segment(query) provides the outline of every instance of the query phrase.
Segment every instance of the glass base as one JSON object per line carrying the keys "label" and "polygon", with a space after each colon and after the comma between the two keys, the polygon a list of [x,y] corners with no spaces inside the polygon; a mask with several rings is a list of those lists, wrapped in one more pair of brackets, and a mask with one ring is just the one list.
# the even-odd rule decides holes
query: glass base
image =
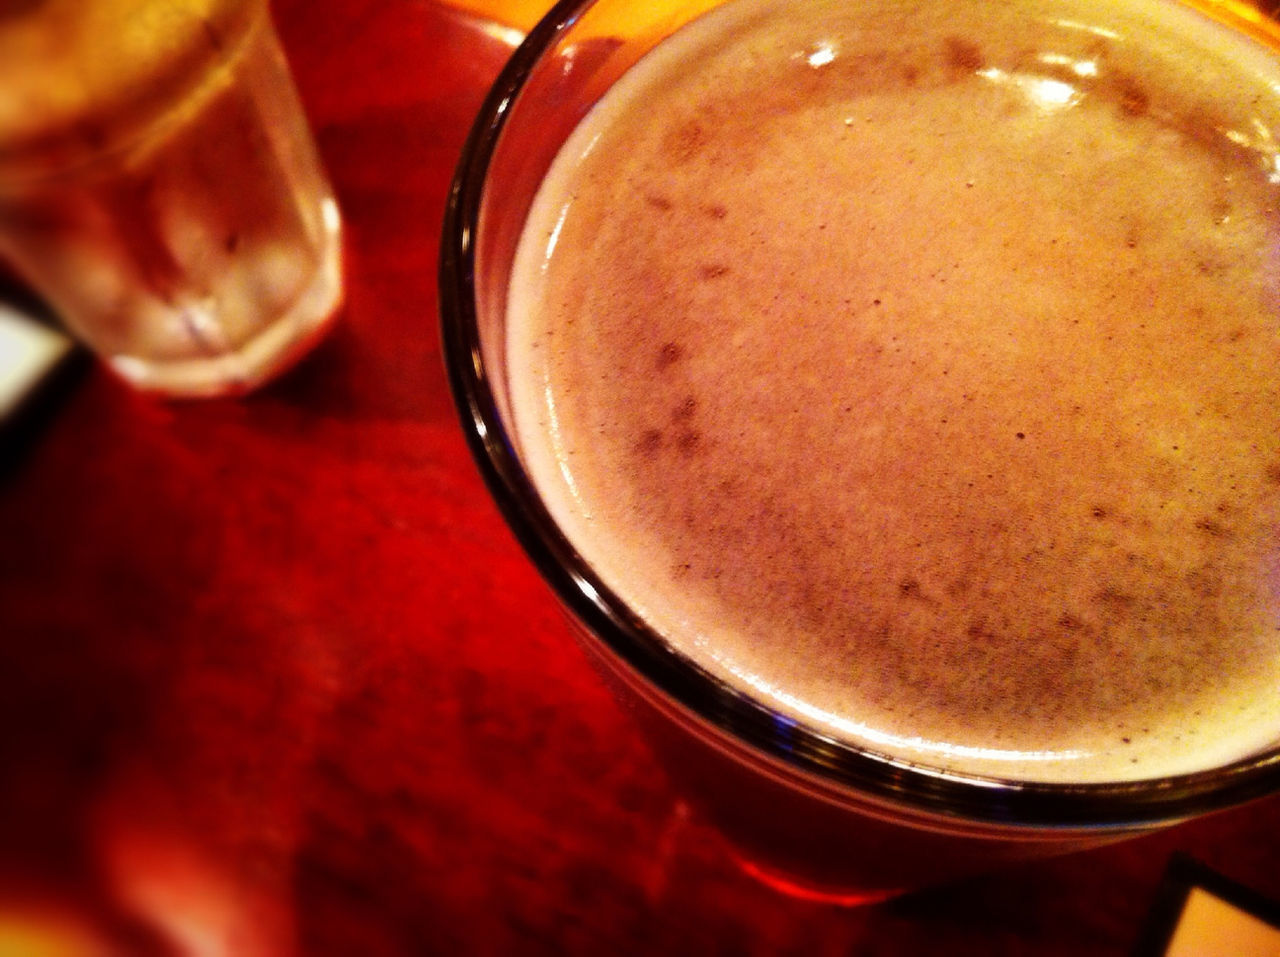
{"label": "glass base", "polygon": [[744,857],[737,850],[731,850],[730,855],[740,870],[753,879],[775,891],[796,899],[844,907],[857,907],[873,905],[899,896],[907,891],[897,889],[860,891],[811,883],[775,870]]}
{"label": "glass base", "polygon": [[192,358],[157,360],[130,355],[117,355],[107,358],[114,371],[139,390],[171,398],[200,398],[244,395],[291,368],[324,338],[335,322],[343,297],[342,247],[340,222],[335,210],[325,217],[327,229],[320,264],[311,282],[290,308],[236,351]]}

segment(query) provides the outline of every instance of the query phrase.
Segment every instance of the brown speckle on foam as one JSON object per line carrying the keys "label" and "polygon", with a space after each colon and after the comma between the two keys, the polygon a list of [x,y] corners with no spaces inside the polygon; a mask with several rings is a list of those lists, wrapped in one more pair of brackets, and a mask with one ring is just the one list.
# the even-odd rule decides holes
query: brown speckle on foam
{"label": "brown speckle on foam", "polygon": [[954,73],[971,74],[981,69],[985,64],[985,59],[980,47],[972,41],[956,36],[946,38],[944,46],[947,67]]}
{"label": "brown speckle on foam", "polygon": [[662,345],[657,354],[656,365],[658,371],[664,371],[679,362],[684,357],[684,350],[680,345],[674,342],[667,342]]}
{"label": "brown speckle on foam", "polygon": [[1078,631],[1084,627],[1084,622],[1072,613],[1064,611],[1057,621],[1058,626],[1068,631]]}
{"label": "brown speckle on foam", "polygon": [[698,406],[697,400],[692,396],[688,396],[673,410],[671,418],[673,422],[683,422],[692,419],[696,413]]}
{"label": "brown speckle on foam", "polygon": [[664,437],[662,431],[657,429],[649,429],[642,432],[634,447],[637,453],[645,457],[651,457],[657,454],[662,448],[664,444]]}
{"label": "brown speckle on foam", "polygon": [[1142,84],[1134,78],[1120,74],[1114,80],[1120,107],[1124,115],[1136,118],[1145,116],[1150,108],[1150,94]]}
{"label": "brown speckle on foam", "polygon": [[668,160],[674,165],[683,165],[692,161],[702,152],[708,141],[708,136],[702,124],[697,119],[689,119],[671,129],[666,135],[663,142],[664,152]]}
{"label": "brown speckle on foam", "polygon": [[1195,528],[1214,538],[1227,538],[1231,537],[1231,530],[1214,519],[1207,517],[1203,517],[1194,522]]}
{"label": "brown speckle on foam", "polygon": [[677,441],[677,447],[681,455],[687,458],[691,457],[701,450],[702,444],[702,437],[701,433],[695,430],[687,430],[679,434]]}
{"label": "brown speckle on foam", "polygon": [[996,633],[989,627],[985,618],[978,618],[971,621],[966,628],[965,633],[967,638],[972,641],[989,640],[996,637]]}
{"label": "brown speckle on foam", "polygon": [[699,270],[700,277],[705,280],[711,280],[721,278],[727,275],[731,271],[729,266],[717,263],[702,265]]}
{"label": "brown speckle on foam", "polygon": [[702,212],[708,217],[715,220],[722,220],[726,218],[728,214],[728,209],[724,205],[717,203],[704,204],[700,207]]}
{"label": "brown speckle on foam", "polygon": [[665,212],[671,210],[674,204],[670,199],[663,195],[650,193],[645,195],[645,201],[648,206],[654,209]]}

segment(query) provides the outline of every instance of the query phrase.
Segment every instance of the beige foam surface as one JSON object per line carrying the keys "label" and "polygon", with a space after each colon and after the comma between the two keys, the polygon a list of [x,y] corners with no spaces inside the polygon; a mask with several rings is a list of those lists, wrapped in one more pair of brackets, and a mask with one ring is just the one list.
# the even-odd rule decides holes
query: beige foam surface
{"label": "beige foam surface", "polygon": [[[517,419],[528,464],[571,537],[606,579],[690,657],[799,718],[905,759],[1021,777],[1100,779],[1149,776],[1211,765],[1274,740],[1280,727],[1276,528],[1280,505],[1280,330],[1276,322],[1274,152],[1262,129],[1280,114],[1259,73],[1266,64],[1214,39],[1187,56],[1181,31],[1198,20],[1086,22],[1087,5],[1039,7],[1037,36],[998,32],[1028,18],[1020,5],[873,5],[854,18],[837,4],[810,4],[779,29],[767,3],[730,5],[631,76],[568,146],[531,219],[512,293],[522,326],[511,343]],[[1222,101],[1212,87],[1248,92]]]}

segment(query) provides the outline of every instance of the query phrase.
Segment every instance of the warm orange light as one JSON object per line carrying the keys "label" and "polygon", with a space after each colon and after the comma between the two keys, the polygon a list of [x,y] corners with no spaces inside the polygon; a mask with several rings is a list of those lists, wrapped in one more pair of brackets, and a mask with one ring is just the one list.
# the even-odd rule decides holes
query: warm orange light
{"label": "warm orange light", "polygon": [[1274,47],[1280,47],[1280,24],[1266,15],[1256,6],[1246,0],[1182,0],[1185,4],[1230,27]]}
{"label": "warm orange light", "polygon": [[475,15],[527,33],[552,6],[551,0],[446,0],[447,5]]}
{"label": "warm orange light", "polygon": [[[718,5],[723,0],[651,0],[637,7],[643,11],[643,17],[637,17],[634,12],[609,12],[603,15],[593,14],[591,36],[628,37],[638,33],[637,20],[642,19],[646,23],[675,20],[682,23]],[[529,31],[554,5],[550,0],[445,0],[450,6],[525,32]]]}
{"label": "warm orange light", "polygon": [[0,955],[19,957],[109,957],[110,947],[86,922],[72,914],[52,909],[24,908],[7,909],[0,905]]}

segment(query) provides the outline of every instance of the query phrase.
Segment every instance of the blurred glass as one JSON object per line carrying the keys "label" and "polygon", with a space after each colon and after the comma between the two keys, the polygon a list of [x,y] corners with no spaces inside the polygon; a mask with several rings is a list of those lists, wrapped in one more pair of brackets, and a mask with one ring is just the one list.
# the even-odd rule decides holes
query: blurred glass
{"label": "blurred glass", "polygon": [[244,393],[282,371],[309,349],[329,327],[341,298],[340,218],[264,0],[9,0],[0,11],[0,252],[78,337],[135,386],[177,397]]}

